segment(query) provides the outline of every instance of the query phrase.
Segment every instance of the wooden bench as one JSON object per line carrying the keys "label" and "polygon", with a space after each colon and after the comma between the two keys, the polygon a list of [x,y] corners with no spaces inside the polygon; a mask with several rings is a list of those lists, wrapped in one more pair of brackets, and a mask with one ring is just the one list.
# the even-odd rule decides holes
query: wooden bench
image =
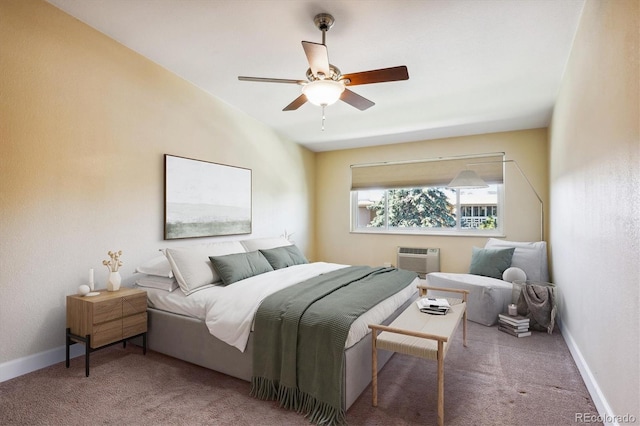
{"label": "wooden bench", "polygon": [[463,345],[467,346],[466,336],[467,332],[466,313],[468,291],[464,290],[424,286],[418,286],[421,297],[426,296],[428,290],[446,291],[460,294],[463,299],[448,299],[452,309],[445,315],[432,315],[421,312],[416,303],[413,303],[388,326],[380,325],[368,325],[372,332],[372,406],[377,407],[377,350],[381,349],[437,361],[437,387],[438,391],[437,402],[437,421],[440,426],[444,425],[444,359],[448,349],[448,345],[462,318],[463,322]]}

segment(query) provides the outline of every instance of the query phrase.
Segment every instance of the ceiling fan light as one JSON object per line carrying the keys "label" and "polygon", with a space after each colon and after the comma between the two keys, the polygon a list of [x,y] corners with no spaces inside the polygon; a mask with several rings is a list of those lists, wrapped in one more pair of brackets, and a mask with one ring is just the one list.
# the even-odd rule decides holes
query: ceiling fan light
{"label": "ceiling fan light", "polygon": [[327,106],[336,102],[344,91],[345,87],[343,83],[335,80],[315,80],[302,87],[302,92],[310,103],[319,106]]}

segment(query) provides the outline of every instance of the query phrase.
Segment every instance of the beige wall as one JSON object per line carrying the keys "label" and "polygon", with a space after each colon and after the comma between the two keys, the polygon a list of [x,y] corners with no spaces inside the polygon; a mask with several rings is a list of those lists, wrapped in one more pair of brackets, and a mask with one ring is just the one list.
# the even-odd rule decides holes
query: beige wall
{"label": "beige wall", "polygon": [[[350,233],[350,165],[388,161],[399,161],[496,152],[506,152],[506,158],[516,160],[543,200],[547,200],[547,163],[547,129],[536,129],[527,131],[509,132],[425,141],[412,143],[317,153],[317,206],[317,253],[319,258],[326,261],[356,264],[382,265],[385,261],[396,265],[396,246],[421,247],[436,247],[441,249],[441,270],[449,272],[468,272],[473,246],[483,247],[487,238],[479,237],[395,235],[379,235]],[[512,163],[505,166],[506,195],[505,235],[507,239],[519,241],[534,241],[540,239],[540,204],[535,195]]]}
{"label": "beige wall", "polygon": [[97,287],[104,288],[107,271],[101,263],[109,250],[123,249],[123,277],[130,283],[136,264],[157,255],[160,247],[212,242],[215,238],[163,241],[164,153],[253,169],[253,237],[275,236],[293,231],[296,242],[312,259],[314,242],[312,238],[315,154],[277,136],[269,129],[48,4],[40,1],[4,0],[0,2],[0,229],[0,364],[64,346],[65,297],[87,281],[89,268],[95,268]]}
{"label": "beige wall", "polygon": [[610,415],[635,415],[636,421],[640,421],[640,316],[640,192],[639,29],[639,3],[635,0],[588,0],[585,6],[554,113],[550,134],[551,236],[555,282],[558,287],[561,305],[560,314],[565,338],[574,348],[574,357],[586,364],[587,370],[583,372],[601,400],[599,411]]}

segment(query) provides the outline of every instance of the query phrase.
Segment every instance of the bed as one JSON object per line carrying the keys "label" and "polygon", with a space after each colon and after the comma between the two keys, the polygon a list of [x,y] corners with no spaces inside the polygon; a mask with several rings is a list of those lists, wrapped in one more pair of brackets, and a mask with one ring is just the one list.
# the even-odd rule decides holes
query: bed
{"label": "bed", "polygon": [[[149,307],[148,348],[246,381],[252,380],[255,349],[254,317],[258,306],[270,295],[297,283],[347,270],[348,265],[319,262],[309,263],[297,257],[300,253],[284,239],[261,239],[177,249],[167,249],[165,253],[169,268],[159,258],[153,268],[139,267],[138,271],[144,274],[136,282],[147,290]],[[341,406],[345,413],[371,381],[371,334],[367,330],[370,323],[390,324],[417,296],[418,278],[412,275],[399,285],[400,290],[385,298],[361,315],[351,324],[342,356]],[[272,254],[279,251],[294,253],[280,267],[253,275],[249,272],[242,272],[246,265],[238,264],[238,258],[245,262],[248,253],[261,253]],[[236,281],[229,285],[219,285],[219,271],[224,276],[226,268]],[[212,268],[213,261],[234,259],[234,260]],[[392,354],[388,355],[379,360],[378,368],[382,368]],[[248,304],[256,307],[245,311],[239,307]],[[155,278],[166,285],[151,285]]]}

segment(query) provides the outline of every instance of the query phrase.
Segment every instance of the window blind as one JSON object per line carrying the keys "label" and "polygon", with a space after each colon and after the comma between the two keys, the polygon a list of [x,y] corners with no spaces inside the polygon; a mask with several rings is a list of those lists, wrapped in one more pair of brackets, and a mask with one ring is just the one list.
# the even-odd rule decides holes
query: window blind
{"label": "window blind", "polygon": [[473,170],[489,184],[503,184],[504,153],[494,153],[478,156],[444,158],[399,162],[355,165],[351,165],[351,190],[427,187],[446,187],[460,171],[466,168]]}

